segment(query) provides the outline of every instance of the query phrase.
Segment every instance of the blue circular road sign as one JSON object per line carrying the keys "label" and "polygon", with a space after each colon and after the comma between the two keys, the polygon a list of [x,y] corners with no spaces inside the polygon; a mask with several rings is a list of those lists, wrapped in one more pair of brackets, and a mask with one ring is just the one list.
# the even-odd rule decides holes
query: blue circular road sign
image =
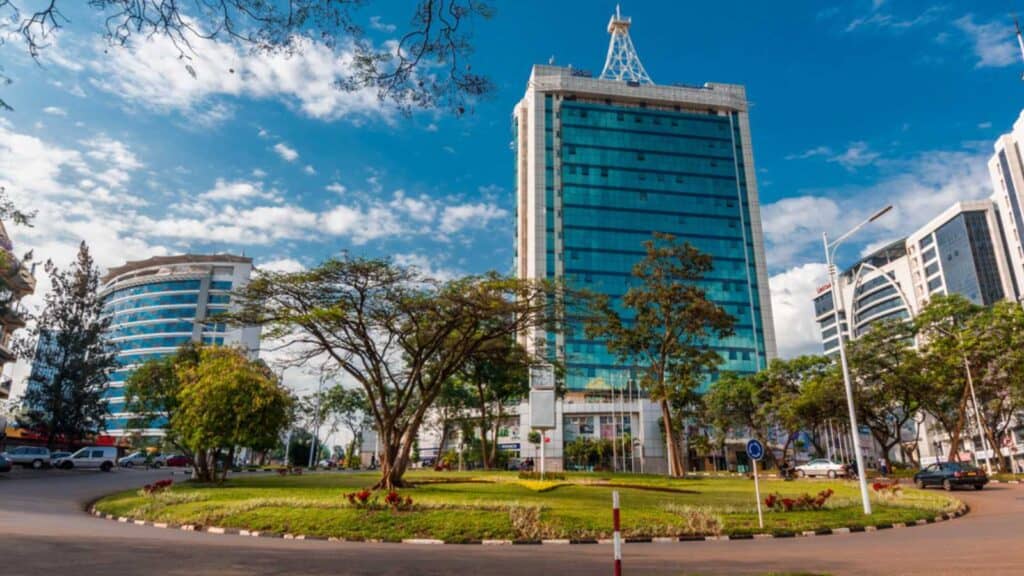
{"label": "blue circular road sign", "polygon": [[762,459],[764,455],[764,447],[757,439],[751,439],[746,446],[746,454],[753,460],[758,461]]}

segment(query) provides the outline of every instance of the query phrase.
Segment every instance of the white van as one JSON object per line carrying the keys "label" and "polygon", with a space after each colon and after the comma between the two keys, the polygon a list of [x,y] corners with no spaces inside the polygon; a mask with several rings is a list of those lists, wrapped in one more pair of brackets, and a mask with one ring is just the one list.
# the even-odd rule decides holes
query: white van
{"label": "white van", "polygon": [[84,468],[89,468],[98,469],[105,472],[112,470],[116,463],[117,457],[117,451],[116,447],[110,446],[92,446],[82,448],[68,457],[54,461],[53,465],[61,469]]}

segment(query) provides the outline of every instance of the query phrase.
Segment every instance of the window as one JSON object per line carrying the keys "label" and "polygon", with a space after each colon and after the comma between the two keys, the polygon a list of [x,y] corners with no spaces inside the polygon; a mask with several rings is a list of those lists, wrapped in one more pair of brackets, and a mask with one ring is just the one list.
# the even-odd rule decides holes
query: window
{"label": "window", "polygon": [[637,153],[637,160],[640,161],[644,161],[645,159],[645,154],[641,152]]}
{"label": "window", "polygon": [[104,453],[103,450],[92,450],[91,453],[91,457],[94,458],[100,459],[104,457]]}
{"label": "window", "polygon": [[573,145],[569,145],[568,147],[568,151],[569,155],[575,155],[576,153],[576,147]]}
{"label": "window", "polygon": [[600,176],[604,178],[607,178],[609,174],[608,168],[602,167],[601,169]]}
{"label": "window", "polygon": [[622,112],[617,112],[617,120],[619,121],[623,121],[624,119],[624,113]]}

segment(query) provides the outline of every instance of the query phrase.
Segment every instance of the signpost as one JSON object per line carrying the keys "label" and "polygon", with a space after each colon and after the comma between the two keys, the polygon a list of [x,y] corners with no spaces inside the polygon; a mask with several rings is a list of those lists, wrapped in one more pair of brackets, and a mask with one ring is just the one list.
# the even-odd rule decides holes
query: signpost
{"label": "signpost", "polygon": [[530,386],[529,402],[530,424],[532,429],[539,430],[541,434],[540,473],[543,480],[545,472],[545,455],[546,431],[556,428],[556,405],[554,367],[548,364],[530,366],[529,372]]}
{"label": "signpost", "polygon": [[764,447],[757,439],[752,439],[747,443],[746,452],[752,463],[755,487],[755,495],[756,495],[759,526],[762,530],[764,528],[761,497],[760,496],[757,462],[763,458],[764,454]]}

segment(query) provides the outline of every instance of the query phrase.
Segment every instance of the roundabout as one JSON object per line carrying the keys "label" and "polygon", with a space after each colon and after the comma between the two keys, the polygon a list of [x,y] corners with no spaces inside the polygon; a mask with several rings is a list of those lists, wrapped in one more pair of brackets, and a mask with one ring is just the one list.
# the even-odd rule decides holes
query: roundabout
{"label": "roundabout", "polygon": [[[518,574],[556,570],[563,575],[591,575],[611,571],[611,545],[602,544],[583,546],[497,546],[401,545],[361,542],[304,541],[152,528],[96,518],[83,512],[89,503],[105,495],[172,477],[167,471],[118,471],[111,473],[61,473],[0,477],[0,550],[3,554],[5,574],[62,573],[74,565],[76,574],[402,574]],[[954,492],[971,507],[971,513],[957,520],[916,527],[828,537],[757,539],[730,542],[716,541],[693,545],[627,544],[624,548],[624,574],[753,574],[800,572],[836,574],[953,574],[985,564],[987,574],[1017,574],[1024,560],[1018,537],[1024,528],[1024,491],[1018,486],[997,485],[980,492]]]}

